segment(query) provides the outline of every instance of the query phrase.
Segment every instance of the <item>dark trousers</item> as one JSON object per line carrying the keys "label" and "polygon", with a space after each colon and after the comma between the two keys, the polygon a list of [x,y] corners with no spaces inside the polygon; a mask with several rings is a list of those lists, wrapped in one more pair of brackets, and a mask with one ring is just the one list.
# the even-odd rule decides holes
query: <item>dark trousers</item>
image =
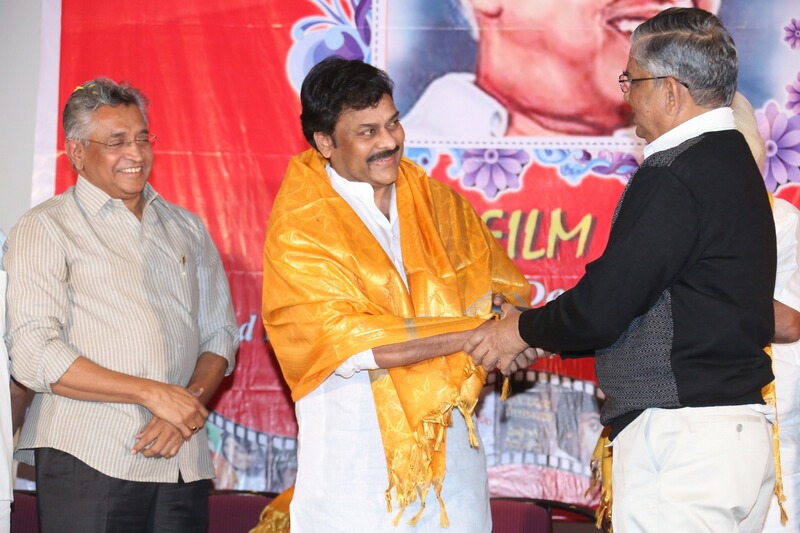
{"label": "dark trousers", "polygon": [[208,479],[185,484],[181,479],[176,483],[134,482],[109,477],[90,467],[70,454],[50,448],[35,449],[35,464],[38,507],[40,525],[42,533],[59,532],[99,533],[104,532],[157,533],[206,533],[208,526]]}

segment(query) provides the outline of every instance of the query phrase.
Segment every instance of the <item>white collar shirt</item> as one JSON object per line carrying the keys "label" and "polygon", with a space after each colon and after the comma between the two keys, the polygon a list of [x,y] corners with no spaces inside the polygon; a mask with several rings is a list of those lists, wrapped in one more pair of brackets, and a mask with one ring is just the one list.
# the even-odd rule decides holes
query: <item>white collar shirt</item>
{"label": "white collar shirt", "polygon": [[655,153],[675,147],[688,140],[709,132],[736,129],[732,110],[729,106],[711,110],[692,118],[663,134],[645,147],[643,151],[645,158],[649,157]]}

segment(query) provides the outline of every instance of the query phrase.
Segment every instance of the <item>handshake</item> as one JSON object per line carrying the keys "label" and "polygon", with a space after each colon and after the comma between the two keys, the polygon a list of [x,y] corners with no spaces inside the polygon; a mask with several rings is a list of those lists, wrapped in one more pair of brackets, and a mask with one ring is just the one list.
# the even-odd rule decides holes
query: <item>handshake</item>
{"label": "handshake", "polygon": [[519,317],[524,308],[520,308],[508,303],[503,303],[502,295],[495,295],[493,302],[496,306],[500,306],[500,320],[489,320],[474,330],[464,345],[463,351],[472,357],[473,364],[482,366],[487,372],[497,368],[503,375],[507,376],[520,369],[526,368],[534,363],[542,356],[553,356],[551,352],[530,346],[522,339],[519,333]]}

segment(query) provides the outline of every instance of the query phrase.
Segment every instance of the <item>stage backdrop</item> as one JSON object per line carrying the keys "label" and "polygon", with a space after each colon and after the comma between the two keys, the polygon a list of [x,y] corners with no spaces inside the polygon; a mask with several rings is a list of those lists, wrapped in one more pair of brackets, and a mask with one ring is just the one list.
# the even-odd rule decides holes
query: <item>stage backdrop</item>
{"label": "stage backdrop", "polygon": [[[602,254],[616,201],[641,157],[642,143],[633,133],[616,79],[625,66],[630,31],[653,13],[652,2],[510,0],[493,12],[483,13],[468,0],[294,0],[238,0],[103,2],[96,0],[44,0],[34,202],[69,188],[76,178],[63,151],[59,113],[74,87],[98,75],[131,82],[149,95],[151,131],[158,135],[152,183],[164,197],[197,213],[206,221],[227,268],[242,339],[236,372],[220,387],[208,425],[221,488],[279,491],[293,483],[296,467],[296,424],[291,403],[260,318],[262,248],[267,218],[290,156],[307,148],[300,131],[298,90],[305,73],[322,58],[333,55],[362,59],[386,69],[396,82],[396,101],[407,131],[406,155],[468,198],[533,285],[533,306],[541,305],[575,284],[588,262]],[[478,410],[480,428],[488,456],[492,494],[536,497],[591,504],[596,496],[584,494],[589,480],[588,459],[599,431],[598,406],[603,394],[595,387],[592,359],[565,361],[556,358],[514,375],[513,396],[504,404],[497,397],[498,384],[492,376]],[[800,174],[800,15],[796,0],[757,2],[741,0],[696,0],[695,4],[719,12],[737,41],[741,57],[740,89],[752,100],[770,154],[764,182],[771,192],[797,203]],[[676,0],[659,6],[693,4]]]}

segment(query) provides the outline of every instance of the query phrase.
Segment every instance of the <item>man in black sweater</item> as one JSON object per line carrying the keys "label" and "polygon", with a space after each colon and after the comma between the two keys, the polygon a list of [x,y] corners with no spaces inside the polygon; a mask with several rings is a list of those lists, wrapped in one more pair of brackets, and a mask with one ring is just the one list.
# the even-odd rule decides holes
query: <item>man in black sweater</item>
{"label": "man in black sweater", "polygon": [[496,366],[505,373],[517,370],[517,354],[530,345],[554,352],[595,355],[598,381],[607,398],[600,417],[610,428],[614,451],[612,520],[615,531],[761,531],[775,482],[770,425],[761,389],[773,379],[769,357],[764,352],[774,333],[772,300],[776,263],[775,235],[769,200],[758,168],[742,135],[736,130],[729,104],[736,90],[738,63],[734,42],[718,18],[703,10],[672,8],[639,25],[632,37],[628,65],[618,80],[626,101],[632,106],[637,134],[648,142],[643,164],[631,179],[617,206],[607,247],[601,258],[589,264],[579,284],[542,308],[521,312],[504,304],[504,319],[481,327],[469,340],[464,350],[487,369]]}

